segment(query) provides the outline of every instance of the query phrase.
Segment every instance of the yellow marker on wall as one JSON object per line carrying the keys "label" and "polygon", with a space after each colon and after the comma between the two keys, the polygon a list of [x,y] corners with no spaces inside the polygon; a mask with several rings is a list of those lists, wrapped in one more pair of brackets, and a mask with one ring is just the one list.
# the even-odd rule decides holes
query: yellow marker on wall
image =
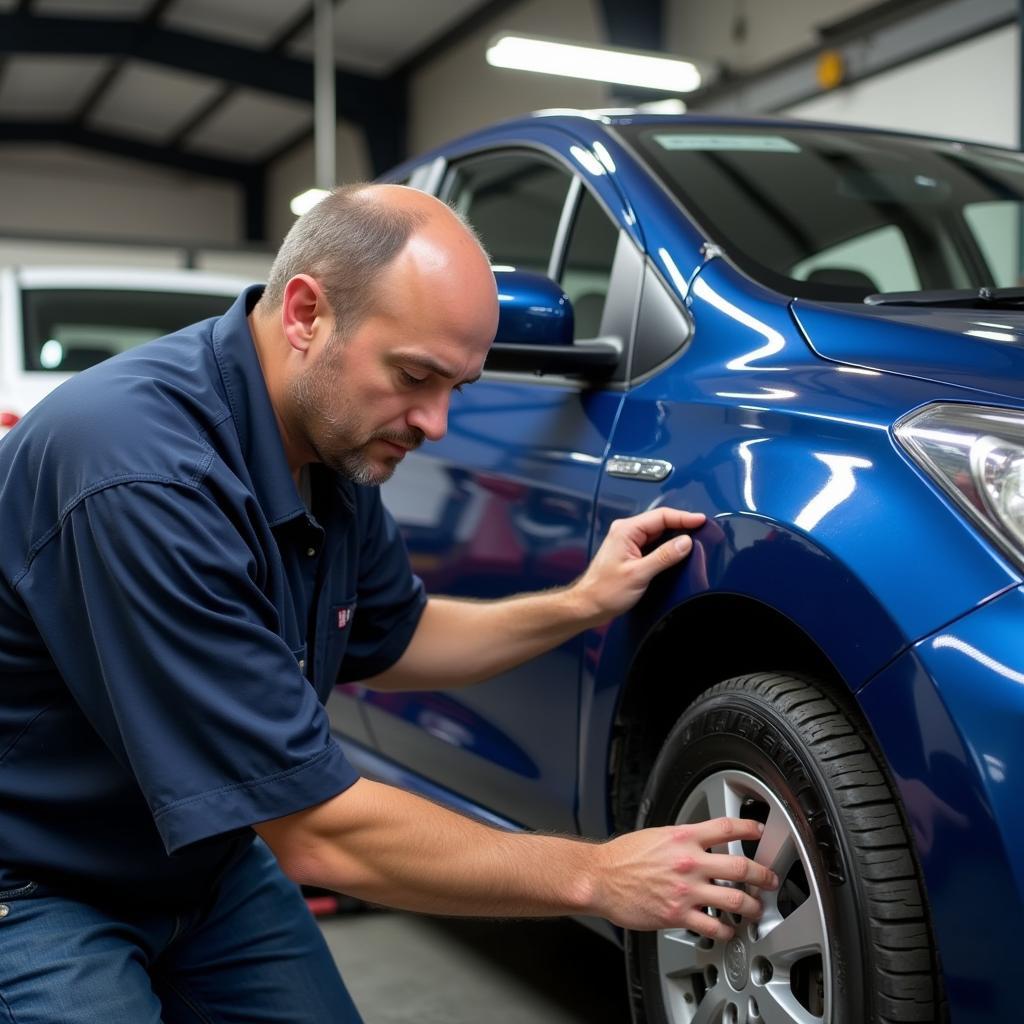
{"label": "yellow marker on wall", "polygon": [[842,53],[836,50],[826,50],[819,55],[816,68],[816,76],[819,87],[825,90],[833,89],[842,84],[846,73],[845,61]]}

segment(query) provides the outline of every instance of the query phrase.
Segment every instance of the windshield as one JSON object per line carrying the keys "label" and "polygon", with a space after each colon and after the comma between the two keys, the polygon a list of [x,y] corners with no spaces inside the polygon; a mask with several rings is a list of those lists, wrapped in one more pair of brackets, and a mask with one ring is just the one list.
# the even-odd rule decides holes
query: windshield
{"label": "windshield", "polygon": [[699,226],[753,277],[786,294],[835,301],[860,301],[872,293],[1021,285],[1021,242],[1024,195],[1024,157],[1012,152],[953,142],[907,138],[876,133],[811,128],[684,126],[629,125],[620,129],[683,204]]}

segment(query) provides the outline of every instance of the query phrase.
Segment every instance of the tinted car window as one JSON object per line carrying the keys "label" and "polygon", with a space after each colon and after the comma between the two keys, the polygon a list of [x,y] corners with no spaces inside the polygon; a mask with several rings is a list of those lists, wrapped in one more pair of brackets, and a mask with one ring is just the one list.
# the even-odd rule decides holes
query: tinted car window
{"label": "tinted car window", "polygon": [[905,234],[896,225],[886,225],[845,241],[809,257],[792,268],[791,276],[800,280],[867,288],[870,292],[918,290],[921,286],[920,281]]}
{"label": "tinted car window", "polygon": [[575,333],[578,338],[594,338],[599,332],[619,231],[590,192],[584,189],[574,222],[560,279],[562,287],[572,302],[575,316]]}
{"label": "tinted car window", "polygon": [[223,314],[233,301],[233,297],[219,295],[96,289],[27,289],[23,294],[25,369],[38,371],[69,372],[82,370],[120,352],[198,321]]}
{"label": "tinted car window", "polygon": [[996,284],[1001,287],[1016,286],[1020,280],[1020,243],[1024,221],[1024,202],[1013,200],[992,200],[969,204],[964,209],[964,214],[982,249],[995,278]]}
{"label": "tinted car window", "polygon": [[[675,192],[704,230],[751,274],[781,292],[814,298],[857,301],[873,291],[914,289],[941,289],[1017,283],[1021,277],[1016,248],[1008,252],[1006,219],[984,212],[989,204],[1024,201],[1024,160],[1009,152],[939,140],[906,138],[865,132],[774,126],[763,128],[628,125],[622,129],[671,191]],[[873,268],[868,257],[881,254],[882,266]]]}
{"label": "tinted car window", "polygon": [[493,263],[546,274],[570,178],[569,174],[555,165],[529,154],[514,153],[477,158],[458,165],[447,199],[476,228]]}

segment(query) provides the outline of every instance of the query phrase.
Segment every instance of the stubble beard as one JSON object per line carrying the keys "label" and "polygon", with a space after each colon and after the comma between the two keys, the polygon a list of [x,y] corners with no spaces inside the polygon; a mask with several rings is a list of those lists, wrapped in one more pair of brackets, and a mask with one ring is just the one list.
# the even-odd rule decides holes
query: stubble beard
{"label": "stubble beard", "polygon": [[339,382],[341,376],[336,355],[343,340],[335,334],[329,340],[317,362],[293,382],[290,392],[291,403],[303,428],[309,443],[319,460],[330,469],[356,484],[366,486],[377,486],[389,480],[401,460],[396,456],[385,464],[375,462],[369,454],[368,447],[373,440],[385,440],[409,449],[417,448],[425,438],[419,430],[404,432],[389,430],[374,431],[357,445],[352,440],[361,434],[357,412],[352,403],[347,403],[339,409]]}

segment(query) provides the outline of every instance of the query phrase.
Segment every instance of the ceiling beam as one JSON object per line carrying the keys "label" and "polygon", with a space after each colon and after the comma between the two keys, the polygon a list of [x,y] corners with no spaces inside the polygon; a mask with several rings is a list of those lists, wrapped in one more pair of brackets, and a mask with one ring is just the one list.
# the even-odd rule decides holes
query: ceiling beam
{"label": "ceiling beam", "polygon": [[[126,55],[122,59],[113,61],[107,71],[103,74],[72,116],[71,121],[79,126],[87,123],[94,110],[123,68]],[[154,26],[173,0],[153,0],[151,6],[137,24],[143,29]]]}
{"label": "ceiling beam", "polygon": [[[252,49],[214,39],[160,27],[144,27],[130,21],[94,18],[38,17],[17,11],[0,15],[0,54],[94,54],[127,56],[307,102],[313,101],[313,65],[309,61]],[[404,104],[404,90],[391,79],[378,79],[339,69],[336,76],[339,115],[363,126],[376,118],[392,116],[395,104]]]}
{"label": "ceiling beam", "polygon": [[600,7],[603,15],[609,44],[619,47],[657,51],[664,51],[664,0],[600,0]]}
{"label": "ceiling beam", "polygon": [[[236,93],[239,87],[236,83],[229,83],[224,85],[177,130],[168,144],[173,145],[182,145],[189,135]],[[314,9],[313,4],[294,18],[262,52],[269,54],[278,54],[283,52],[286,46],[313,22]]]}
{"label": "ceiling beam", "polygon": [[520,0],[488,0],[486,2],[405,61],[394,71],[393,77],[404,78],[447,52],[507,10],[519,5]]}
{"label": "ceiling beam", "polygon": [[[28,14],[34,0],[18,0],[16,11],[23,14]],[[0,53],[0,86],[2,86],[2,80],[7,67],[9,58]]]}
{"label": "ceiling beam", "polygon": [[170,168],[240,182],[253,170],[253,164],[171,149],[134,138],[96,130],[62,121],[18,121],[0,121],[0,142],[55,142],[79,146]]}

